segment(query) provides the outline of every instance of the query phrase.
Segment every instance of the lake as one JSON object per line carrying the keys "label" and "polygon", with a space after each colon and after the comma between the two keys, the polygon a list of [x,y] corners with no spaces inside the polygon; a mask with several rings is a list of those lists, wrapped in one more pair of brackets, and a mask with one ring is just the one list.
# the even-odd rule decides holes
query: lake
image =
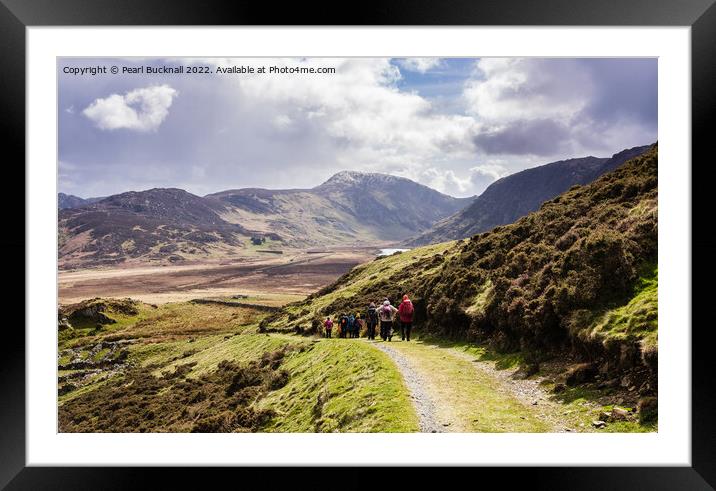
{"label": "lake", "polygon": [[380,249],[380,251],[377,256],[388,256],[393,254],[397,252],[403,252],[408,251],[411,249],[401,248],[387,248],[383,249]]}

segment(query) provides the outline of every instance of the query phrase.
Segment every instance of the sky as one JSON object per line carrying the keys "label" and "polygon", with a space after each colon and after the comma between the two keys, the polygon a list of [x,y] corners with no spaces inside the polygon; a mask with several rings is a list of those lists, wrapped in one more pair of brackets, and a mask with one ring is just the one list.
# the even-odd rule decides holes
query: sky
{"label": "sky", "polygon": [[[455,197],[476,196],[497,179],[526,168],[568,158],[588,156],[608,157],[623,149],[657,141],[657,58],[432,58],[174,59],[58,59],[58,153],[59,191],[86,198],[160,187],[177,187],[199,195],[235,188],[254,187],[277,189],[314,187],[341,170],[385,173],[409,178]],[[309,68],[333,68],[333,73],[268,73],[270,67]],[[182,67],[209,73],[147,73],[147,68]],[[254,67],[255,73],[219,73],[219,68]],[[88,70],[93,67],[106,67],[107,74]],[[121,73],[144,66],[145,73]],[[108,69],[114,65],[120,71],[115,75]],[[266,66],[267,73],[256,72]]]}

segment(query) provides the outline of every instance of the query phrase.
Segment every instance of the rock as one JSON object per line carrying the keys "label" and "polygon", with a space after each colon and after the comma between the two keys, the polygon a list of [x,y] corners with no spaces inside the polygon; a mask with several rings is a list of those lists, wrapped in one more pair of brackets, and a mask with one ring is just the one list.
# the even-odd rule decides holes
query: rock
{"label": "rock", "polygon": [[612,418],[612,413],[610,412],[600,412],[599,416],[599,420],[606,421],[610,421]]}
{"label": "rock", "polygon": [[620,385],[625,388],[629,387],[631,384],[631,380],[629,376],[627,375],[625,375],[621,380]]}
{"label": "rock", "polygon": [[552,392],[556,394],[564,392],[566,389],[567,388],[565,384],[559,383],[557,384],[555,384],[554,389],[553,387]]}
{"label": "rock", "polygon": [[69,321],[66,317],[62,317],[62,318],[58,320],[58,331],[62,332],[69,329],[73,329],[73,328]]}
{"label": "rock", "polygon": [[614,407],[611,412],[611,420],[616,421],[621,421],[628,420],[630,417],[629,412],[626,410],[618,407]]}
{"label": "rock", "polygon": [[644,397],[639,400],[637,407],[637,411],[639,416],[639,422],[644,423],[656,421],[658,418],[658,399],[655,397]]}
{"label": "rock", "polygon": [[596,428],[601,429],[605,427],[606,426],[606,422],[599,420],[594,420],[596,421],[592,421],[592,426],[594,426]]}
{"label": "rock", "polygon": [[597,373],[596,367],[591,363],[582,363],[572,367],[567,371],[565,382],[567,386],[575,386],[579,384],[585,383],[593,380]]}
{"label": "rock", "polygon": [[61,396],[70,392],[76,389],[78,387],[73,384],[69,383],[59,387],[58,392],[58,396]]}

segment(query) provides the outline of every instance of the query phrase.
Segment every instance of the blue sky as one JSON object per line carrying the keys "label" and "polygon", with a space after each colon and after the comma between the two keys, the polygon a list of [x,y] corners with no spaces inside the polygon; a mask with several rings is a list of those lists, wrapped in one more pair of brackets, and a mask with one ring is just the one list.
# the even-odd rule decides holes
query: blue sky
{"label": "blue sky", "polygon": [[[58,60],[59,191],[86,197],[157,187],[179,187],[200,195],[225,189],[245,187],[290,188],[315,186],[340,170],[382,172],[407,177],[457,197],[480,194],[493,180],[526,168],[558,160],[589,155],[609,156],[625,148],[652,143],[657,140],[657,59],[424,58],[394,59],[377,58],[329,59],[64,59]],[[120,74],[72,75],[65,69],[96,66],[112,67],[208,66],[212,74]],[[217,67],[268,66],[336,68],[333,74],[216,74]]]}

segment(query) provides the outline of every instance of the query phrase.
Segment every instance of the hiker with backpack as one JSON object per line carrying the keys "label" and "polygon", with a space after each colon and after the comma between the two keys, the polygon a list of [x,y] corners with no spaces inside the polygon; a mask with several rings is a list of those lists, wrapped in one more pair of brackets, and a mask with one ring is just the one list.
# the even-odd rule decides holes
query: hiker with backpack
{"label": "hiker with backpack", "polygon": [[355,316],[354,327],[353,332],[354,338],[360,338],[360,333],[362,329],[364,326],[364,320],[361,318],[360,313],[356,313]]}
{"label": "hiker with backpack", "polygon": [[376,329],[378,322],[378,314],[376,308],[375,303],[371,302],[367,311],[366,317],[367,331],[367,336],[369,340],[375,340]]}
{"label": "hiker with backpack", "polygon": [[386,297],[379,311],[380,327],[381,337],[384,341],[388,340],[388,341],[392,340],[393,330],[393,321],[395,314],[398,310],[390,304],[390,302]]}
{"label": "hiker with backpack", "polygon": [[348,317],[347,332],[349,338],[353,338],[354,329],[355,325],[355,318],[353,314],[349,313]]}
{"label": "hiker with backpack", "polygon": [[339,337],[341,338],[345,338],[347,334],[348,330],[348,317],[346,314],[342,314],[340,318],[339,327]]}
{"label": "hiker with backpack", "polygon": [[325,330],[325,337],[327,338],[331,338],[331,335],[333,326],[333,322],[330,317],[327,317],[327,318],[324,324]]}
{"label": "hiker with backpack", "polygon": [[410,341],[410,335],[412,328],[414,309],[413,305],[407,294],[404,295],[401,303],[398,309],[401,328],[401,339],[404,340]]}

